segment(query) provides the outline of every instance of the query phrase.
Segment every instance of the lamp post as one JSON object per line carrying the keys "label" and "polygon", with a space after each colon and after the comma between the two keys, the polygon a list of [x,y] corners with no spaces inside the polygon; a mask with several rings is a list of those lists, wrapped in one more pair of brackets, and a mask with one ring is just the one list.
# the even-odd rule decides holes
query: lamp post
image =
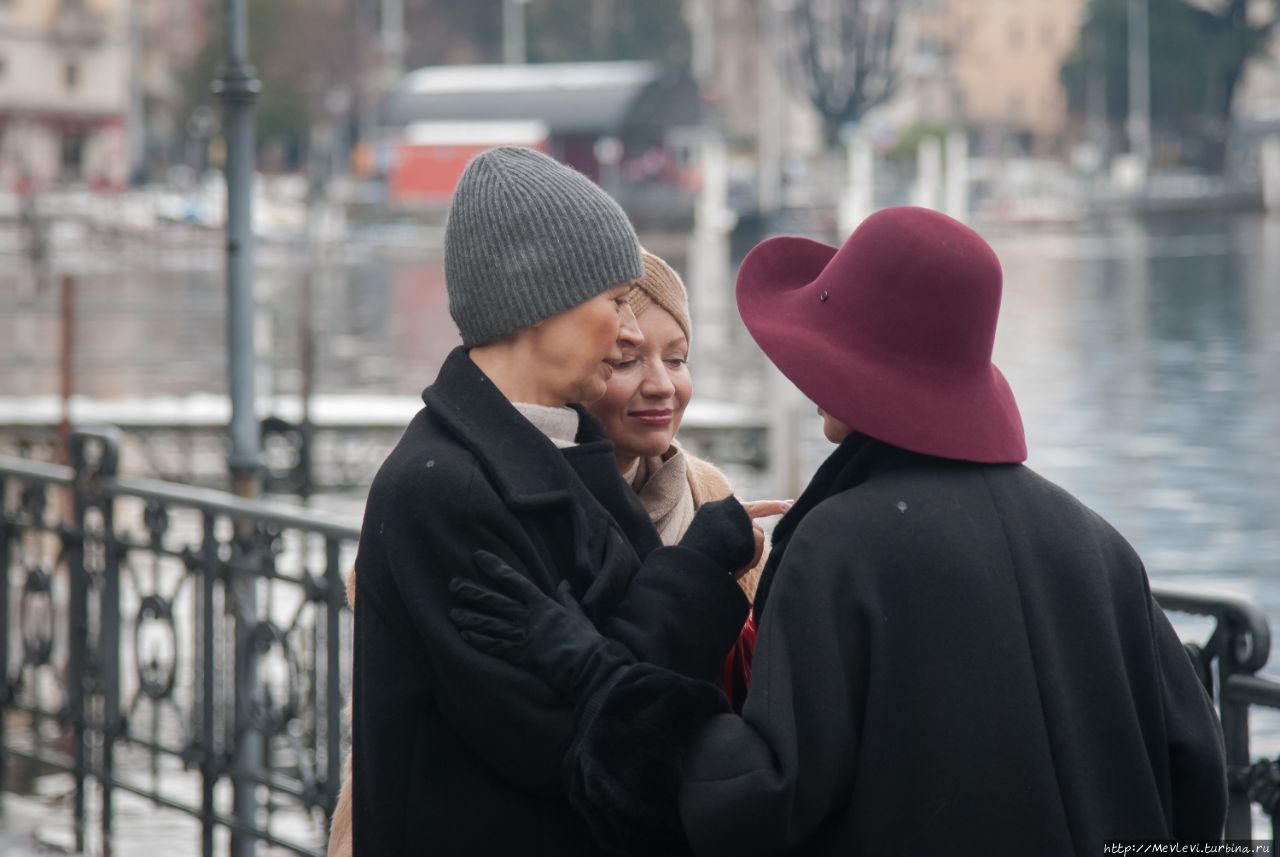
{"label": "lamp post", "polygon": [[255,410],[255,370],[252,205],[252,183],[255,161],[255,140],[254,103],[260,88],[255,69],[248,61],[248,24],[245,0],[226,0],[227,30],[227,60],[213,88],[225,104],[223,126],[227,153],[226,168],[227,196],[226,253],[229,390],[231,409],[229,466],[233,488],[236,494],[247,497],[256,496],[262,465],[260,432]]}
{"label": "lamp post", "polygon": [[[226,252],[229,394],[231,405],[229,469],[234,493],[251,498],[259,493],[262,471],[261,434],[255,407],[255,367],[252,206],[252,183],[255,159],[254,103],[261,86],[248,59],[248,16],[244,0],[226,0],[227,60],[213,88],[223,101],[227,191]],[[241,828],[232,831],[230,846],[232,857],[254,857],[257,838],[245,831],[254,829],[257,812],[257,781],[262,772],[263,738],[252,714],[258,689],[256,645],[253,632],[257,621],[256,574],[242,569],[232,576],[228,601],[235,616],[235,717],[236,741],[232,752],[233,812]],[[202,853],[211,854],[213,843],[206,832]],[[204,795],[205,809],[212,811],[212,794]],[[239,520],[236,527],[246,529]]]}

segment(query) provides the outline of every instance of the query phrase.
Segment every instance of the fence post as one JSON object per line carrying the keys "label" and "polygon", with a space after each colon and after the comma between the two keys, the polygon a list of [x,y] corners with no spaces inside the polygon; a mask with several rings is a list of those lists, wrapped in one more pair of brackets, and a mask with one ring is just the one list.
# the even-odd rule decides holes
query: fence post
{"label": "fence post", "polygon": [[[83,852],[85,837],[85,778],[94,772],[102,789],[101,808],[102,852],[105,857],[111,856],[113,801],[113,742],[120,729],[119,678],[119,556],[114,543],[112,498],[102,482],[118,475],[119,437],[114,430],[77,431],[70,435],[69,458],[74,471],[74,524],[67,538],[67,563],[71,580],[71,631],[68,687],[73,728],[76,790],[74,809],[76,845]],[[94,571],[100,575],[97,658],[90,660],[88,593]],[[102,743],[99,764],[94,766],[86,742],[94,727],[101,731]],[[89,696],[99,695],[101,719],[91,722]],[[100,517],[100,532],[90,532],[89,512],[96,509]],[[92,570],[87,548],[91,540],[96,543]]]}
{"label": "fence post", "polygon": [[[101,822],[103,857],[112,857],[113,822],[114,742],[123,732],[120,692],[120,554],[115,540],[114,523],[114,496],[99,490],[96,494],[101,514],[102,588],[99,607],[99,655],[101,660],[102,728],[101,768],[102,806]],[[104,476],[116,476],[117,452],[110,456],[112,468],[110,473],[103,471]]]}
{"label": "fence post", "polygon": [[262,732],[255,717],[258,704],[258,664],[257,637],[258,615],[256,563],[259,559],[258,536],[251,519],[235,521],[237,532],[226,582],[234,629],[234,740],[232,749],[233,812],[239,828],[233,828],[231,839],[231,857],[252,857],[256,852],[256,838],[250,831],[257,829],[257,780],[263,769],[263,753]]}
{"label": "fence post", "polygon": [[216,635],[214,602],[218,575],[218,544],[215,532],[216,515],[206,510],[202,516],[203,539],[200,556],[200,613],[199,622],[201,646],[200,746],[201,786],[201,857],[214,857],[215,803],[215,789],[222,767],[215,752],[216,683]]}
{"label": "fence post", "polygon": [[[10,529],[4,519],[7,499],[7,480],[0,475],[0,794],[7,788],[7,736],[5,728],[7,709],[11,699],[11,689],[9,671],[9,636],[11,625],[9,598]],[[0,798],[0,816],[3,811],[3,802]]]}
{"label": "fence post", "polygon": [[329,795],[336,795],[341,782],[342,770],[342,701],[340,651],[342,605],[345,595],[340,566],[340,542],[333,538],[326,538],[327,627],[326,632],[327,663],[326,668],[327,765],[326,788]]}
{"label": "fence post", "polygon": [[[1218,617],[1224,632],[1218,641],[1219,685],[1219,705],[1226,761],[1228,772],[1248,769],[1250,762],[1248,723],[1248,704],[1234,701],[1225,691],[1229,680],[1237,671],[1237,657],[1242,655],[1240,646],[1254,643],[1249,635],[1241,635],[1240,630],[1228,615]],[[1229,789],[1226,828],[1226,839],[1247,840],[1252,838],[1251,802],[1246,790]]]}
{"label": "fence post", "polygon": [[87,573],[84,563],[84,522],[91,469],[87,460],[86,439],[81,436],[74,436],[70,448],[70,463],[76,472],[73,485],[74,525],[64,534],[65,556],[70,586],[67,679],[67,717],[72,733],[73,778],[74,784],[73,809],[73,826],[75,849],[82,854],[85,850],[86,795],[85,784],[88,771],[87,747],[86,700],[88,624],[87,605]]}

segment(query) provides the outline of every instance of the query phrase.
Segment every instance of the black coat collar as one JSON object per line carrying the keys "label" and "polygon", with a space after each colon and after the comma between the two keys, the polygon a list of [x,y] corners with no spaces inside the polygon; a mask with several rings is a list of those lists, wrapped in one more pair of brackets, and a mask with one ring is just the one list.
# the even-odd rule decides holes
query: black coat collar
{"label": "black coat collar", "polygon": [[[552,442],[520,413],[472,360],[464,347],[458,347],[448,355],[434,383],[422,393],[429,412],[474,455],[506,503],[513,506],[542,506],[570,502],[572,472]],[[583,409],[574,405],[580,416],[579,444],[607,444],[601,424]]]}
{"label": "black coat collar", "polygon": [[791,535],[808,512],[827,498],[863,483],[875,474],[917,455],[856,432],[845,439],[818,469],[791,509],[779,520],[771,536],[771,550],[758,587],[752,610],[758,622],[763,616],[764,607],[778,566],[781,562]]}
{"label": "black coat collar", "polygon": [[525,508],[567,504],[573,500],[575,487],[592,495],[618,525],[641,558],[662,544],[640,501],[618,473],[612,442],[608,440],[602,424],[582,407],[571,405],[579,414],[578,446],[561,451],[519,412],[470,358],[465,349],[458,347],[447,357],[434,384],[422,393],[430,415],[473,454],[508,507]]}

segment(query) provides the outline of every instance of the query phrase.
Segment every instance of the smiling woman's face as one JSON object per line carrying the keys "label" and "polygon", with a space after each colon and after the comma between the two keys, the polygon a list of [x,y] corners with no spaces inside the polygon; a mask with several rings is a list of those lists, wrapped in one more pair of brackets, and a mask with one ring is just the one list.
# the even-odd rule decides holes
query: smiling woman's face
{"label": "smiling woman's face", "polygon": [[657,306],[652,306],[637,319],[644,338],[639,347],[624,347],[622,360],[618,362],[602,397],[587,407],[601,421],[608,436],[614,443],[620,466],[625,469],[638,457],[660,456],[670,448],[692,394],[692,380],[687,366],[688,342],[683,331],[671,315]]}

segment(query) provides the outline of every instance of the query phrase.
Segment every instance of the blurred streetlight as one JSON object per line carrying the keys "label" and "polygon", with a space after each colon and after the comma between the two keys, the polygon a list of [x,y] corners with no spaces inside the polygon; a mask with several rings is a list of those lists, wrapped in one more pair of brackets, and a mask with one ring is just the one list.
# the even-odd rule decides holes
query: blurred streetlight
{"label": "blurred streetlight", "polygon": [[382,92],[389,90],[397,84],[403,72],[404,57],[406,46],[404,31],[404,15],[403,0],[382,0],[381,7],[378,46],[382,62],[379,72],[381,76],[380,84]]}
{"label": "blurred streetlight", "polygon": [[[212,89],[224,102],[223,130],[227,152],[225,173],[227,189],[226,239],[228,381],[231,404],[229,467],[234,493],[251,499],[260,493],[263,464],[260,426],[256,415],[254,315],[255,307],[253,278],[252,183],[255,166],[255,102],[261,87],[254,68],[249,62],[249,28],[247,0],[225,0],[226,31],[225,63]],[[254,707],[258,694],[256,644],[240,623],[257,621],[256,581],[252,575],[236,574],[230,582],[234,592],[228,596],[238,614],[235,653],[235,727],[237,738],[232,753],[233,813],[239,825],[230,835],[231,857],[255,857],[257,840],[250,832],[258,815],[257,780],[263,767],[262,734],[254,719]],[[213,854],[212,826],[206,826],[202,835],[202,854]],[[238,535],[247,537],[248,519],[237,520]]]}
{"label": "blurred streetlight", "polygon": [[[235,493],[248,497],[257,496],[262,464],[260,434],[255,408],[255,372],[252,201],[252,179],[255,167],[255,102],[261,87],[254,67],[249,63],[248,16],[246,0],[225,0],[227,31],[225,63],[212,89],[225,104],[222,128],[226,142],[227,213],[226,218],[227,251],[229,388],[231,407],[229,468]],[[237,851],[238,837],[233,836],[233,851]]]}
{"label": "blurred streetlight", "polygon": [[1087,169],[1095,175],[1105,167],[1109,159],[1109,143],[1106,65],[1106,48],[1104,27],[1100,18],[1094,19],[1087,4],[1081,10],[1086,72],[1086,89],[1085,93],[1088,148]]}
{"label": "blurred streetlight", "polygon": [[1127,123],[1130,151],[1144,177],[1147,171],[1151,156],[1150,111],[1149,22],[1148,0],[1128,0],[1129,44],[1129,111]]}
{"label": "blurred streetlight", "polygon": [[503,0],[503,63],[508,64],[525,64],[527,60],[526,27],[526,7],[530,0]]}

